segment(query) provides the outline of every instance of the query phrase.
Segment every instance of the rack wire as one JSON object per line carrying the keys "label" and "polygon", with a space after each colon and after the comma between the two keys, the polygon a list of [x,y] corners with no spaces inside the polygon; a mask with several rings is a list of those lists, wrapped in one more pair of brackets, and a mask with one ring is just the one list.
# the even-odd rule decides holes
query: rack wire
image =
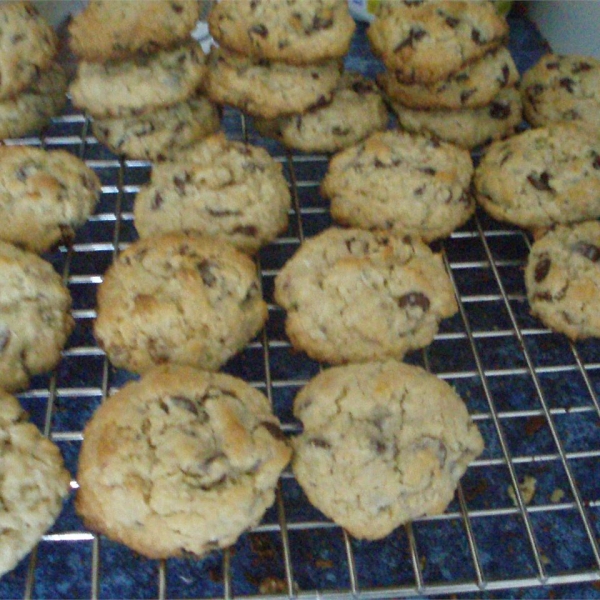
{"label": "rack wire", "polygon": [[[378,542],[356,541],[310,506],[289,469],[282,474],[275,503],[258,527],[243,535],[234,548],[199,559],[146,560],[116,543],[86,530],[74,511],[75,479],[71,482],[72,492],[58,521],[32,553],[14,571],[0,579],[0,597],[157,598],[306,598],[387,598],[464,593],[571,584],[597,587],[600,580],[600,342],[596,339],[573,344],[544,327],[529,314],[522,274],[531,241],[525,232],[499,224],[480,212],[447,240],[439,244],[459,302],[459,314],[443,323],[431,346],[406,357],[452,384],[464,399],[485,440],[486,450],[468,469],[449,508],[442,516],[420,518]],[[119,159],[97,143],[84,116],[69,108],[42,136],[16,142],[72,151],[97,172],[103,183],[100,205],[71,246],[47,256],[67,282],[74,300],[75,331],[54,374],[37,377],[20,399],[36,424],[59,445],[71,474],[75,475],[83,427],[103,398],[134,376],[111,367],[92,336],[96,289],[116,253],[136,238],[132,214],[133,197],[150,174],[150,163]],[[269,304],[269,320],[264,331],[224,368],[267,393],[288,435],[300,430],[291,410],[294,395],[322,366],[292,350],[284,334],[284,312],[273,303],[273,279],[304,239],[331,225],[328,207],[317,190],[327,167],[327,156],[286,153],[278,144],[260,138],[239,112],[226,109],[223,123],[229,137],[263,145],[282,163],[294,199],[287,233],[261,252],[257,260],[264,294]],[[531,499],[522,483],[535,480],[536,488]]]}

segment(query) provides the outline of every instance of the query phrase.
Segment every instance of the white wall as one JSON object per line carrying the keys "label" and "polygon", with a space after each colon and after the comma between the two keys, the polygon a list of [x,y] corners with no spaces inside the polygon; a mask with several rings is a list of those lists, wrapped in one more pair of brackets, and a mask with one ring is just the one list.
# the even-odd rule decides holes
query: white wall
{"label": "white wall", "polygon": [[600,0],[538,0],[529,2],[529,14],[556,53],[589,55],[600,58]]}

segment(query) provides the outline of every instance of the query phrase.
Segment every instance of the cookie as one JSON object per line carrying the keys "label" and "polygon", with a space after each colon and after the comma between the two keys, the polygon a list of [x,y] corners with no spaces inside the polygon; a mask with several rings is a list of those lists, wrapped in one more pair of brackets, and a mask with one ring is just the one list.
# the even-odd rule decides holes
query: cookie
{"label": "cookie", "polygon": [[307,65],[345,56],[348,51],[355,24],[350,14],[346,0],[294,0],[290,3],[277,0],[221,0],[213,6],[208,18],[209,31],[219,45],[241,54],[258,59],[281,61],[295,65]]}
{"label": "cookie", "polygon": [[522,121],[522,106],[519,92],[514,88],[508,88],[501,91],[490,104],[480,108],[455,110],[444,109],[436,110],[419,110],[407,108],[397,101],[391,101],[391,106],[398,119],[400,126],[409,131],[432,136],[468,149],[472,149],[498,139],[512,135],[517,127]]}
{"label": "cookie", "polygon": [[461,70],[469,63],[476,60],[503,43],[508,35],[508,26],[506,20],[498,14],[492,2],[476,2],[425,0],[421,2],[407,1],[386,2],[367,31],[369,41],[374,52],[396,76],[401,82],[427,84],[442,80]]}
{"label": "cookie", "polygon": [[57,38],[52,28],[29,2],[1,2],[0,7],[0,100],[4,100],[17,94],[31,85],[40,71],[47,69],[56,55],[58,43]]}
{"label": "cookie", "polygon": [[469,190],[473,167],[469,153],[455,146],[396,130],[373,134],[363,142],[333,156],[321,187],[322,194],[331,200],[331,213],[336,222],[367,229],[391,229],[417,235],[428,241],[446,236],[468,220],[473,213],[475,205]]}
{"label": "cookie", "polygon": [[28,386],[30,376],[46,372],[54,368],[60,360],[62,350],[74,326],[74,321],[71,315],[71,298],[68,290],[51,264],[34,254],[0,241],[0,278],[2,285],[0,292],[0,388],[9,391],[23,390]]}
{"label": "cookie", "polygon": [[18,138],[39,130],[47,125],[53,116],[58,115],[63,109],[66,103],[67,78],[63,69],[58,64],[52,64],[49,69],[40,73],[29,87],[12,98],[0,101],[0,139],[13,138]]}
{"label": "cookie", "polygon": [[220,127],[221,120],[220,111],[204,96],[198,94],[190,98],[171,106],[156,109],[138,116],[108,119],[93,119],[92,130],[98,140],[116,154],[122,155],[128,158],[156,161],[171,159],[183,148],[217,131]]}
{"label": "cookie", "polygon": [[200,557],[211,551],[232,545],[245,530],[258,524],[268,507],[273,504],[279,475],[290,459],[291,451],[265,396],[240,379],[224,374],[210,373],[183,366],[165,365],[148,372],[140,381],[130,383],[103,402],[86,426],[79,460],[76,508],[88,527],[124,544],[143,555],[155,559],[189,555]]}
{"label": "cookie", "polygon": [[0,576],[12,570],[25,555],[32,550],[42,536],[54,523],[59,514],[70,487],[70,475],[64,467],[62,456],[57,446],[42,435],[35,425],[31,424],[16,398],[0,389],[0,483]]}
{"label": "cookie", "polygon": [[313,378],[294,399],[294,415],[303,422],[303,433],[294,439],[293,472],[311,503],[355,537],[373,540],[385,537],[400,525],[426,515],[442,514],[452,499],[458,482],[471,462],[483,451],[484,443],[463,402],[450,385],[419,367],[389,361],[330,368]]}
{"label": "cookie", "polygon": [[527,229],[534,229],[600,217],[600,138],[592,131],[587,131],[573,124],[557,123],[544,127],[525,131],[506,140],[493,143],[488,149],[476,170],[474,180],[476,199],[490,215],[501,221],[506,221]]}
{"label": "cookie", "polygon": [[81,13],[75,14],[69,24],[70,46],[75,55],[84,61],[95,62],[104,62],[108,60],[123,60],[138,52],[150,53],[176,45],[190,36],[200,16],[200,3],[196,0],[152,0],[152,2],[136,2],[128,0],[91,0]]}
{"label": "cookie", "polygon": [[341,76],[342,66],[339,61],[333,60],[311,66],[296,66],[278,62],[270,62],[232,53],[222,48],[213,48],[210,53],[209,62],[209,73],[206,85],[206,94],[216,103],[230,105],[254,116],[272,119],[282,115],[302,112],[316,106],[323,105],[330,101]]}
{"label": "cookie", "polygon": [[156,165],[153,170],[150,183],[142,187],[135,200],[134,209],[135,226],[141,238],[153,238],[160,234],[174,231],[193,230],[225,240],[244,252],[253,253],[271,241],[287,228],[291,197],[281,166],[262,148],[239,142],[227,141],[221,133],[178,154],[174,161]]}
{"label": "cookie", "polygon": [[540,59],[538,63],[524,74],[521,88],[525,117],[533,126],[541,126],[559,121],[572,121],[600,132],[600,60],[592,57],[573,55],[560,55],[548,54]]}
{"label": "cookie", "polygon": [[388,122],[388,113],[383,99],[372,81],[355,72],[346,72],[342,76],[333,94],[331,102],[324,106],[318,106],[305,113],[281,117],[274,120],[255,120],[255,126],[262,135],[275,138],[289,148],[307,152],[335,152],[358,142],[376,131],[385,129]]}
{"label": "cookie", "polygon": [[111,61],[104,63],[80,62],[76,77],[69,88],[75,106],[90,113],[94,118],[128,117],[178,103],[190,97],[200,85],[207,71],[206,58],[200,45],[194,39],[173,49],[163,50],[150,55],[139,55],[126,61]]}
{"label": "cookie", "polygon": [[114,366],[141,373],[158,364],[169,362],[216,370],[246,345],[265,323],[267,316],[267,307],[261,296],[256,267],[252,260],[226,243],[212,238],[180,233],[136,241],[121,253],[106,273],[98,290],[97,313],[94,330],[99,346],[104,349]]}
{"label": "cookie", "polygon": [[600,300],[600,224],[597,220],[571,225],[559,225],[534,243],[529,256],[525,273],[525,281],[532,314],[540,319],[550,328],[566,335],[573,341],[590,337],[600,337],[600,315],[598,308]]}
{"label": "cookie", "polygon": [[441,320],[456,314],[457,306],[451,283],[439,254],[435,254],[421,241],[404,236],[350,229],[331,228],[304,242],[275,278],[275,300],[287,313],[285,329],[294,347],[307,353],[311,358],[330,363],[361,362],[389,357],[401,359],[407,351],[427,346],[433,339]]}
{"label": "cookie", "polygon": [[0,239],[39,253],[51,249],[60,243],[70,243],[75,236],[75,230],[86,222],[95,207],[101,192],[101,185],[98,176],[84,162],[69,152],[60,150],[47,151],[40,148],[23,146],[0,146]]}
{"label": "cookie", "polygon": [[408,84],[398,80],[393,72],[386,71],[378,75],[378,82],[387,95],[407,108],[422,109],[463,109],[483,107],[491,102],[503,89],[515,86],[519,79],[519,73],[508,49],[503,46],[489,53],[480,59],[468,65],[447,79],[430,84]]}

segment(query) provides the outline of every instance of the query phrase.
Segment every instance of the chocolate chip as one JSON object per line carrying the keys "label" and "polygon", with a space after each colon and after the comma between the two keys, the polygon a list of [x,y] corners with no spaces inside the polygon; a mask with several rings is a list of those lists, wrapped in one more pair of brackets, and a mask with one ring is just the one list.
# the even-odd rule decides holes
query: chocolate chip
{"label": "chocolate chip", "polygon": [[350,133],[351,129],[348,127],[342,128],[344,127],[337,126],[333,126],[332,131],[333,135],[340,136],[346,136]]}
{"label": "chocolate chip", "polygon": [[198,409],[194,402],[188,398],[183,396],[171,396],[170,399],[172,403],[176,406],[193,414],[198,415]]}
{"label": "chocolate chip", "polygon": [[259,4],[260,2],[260,0],[251,0],[250,3],[250,8],[253,12]]}
{"label": "chocolate chip", "polygon": [[547,276],[549,272],[551,266],[551,262],[550,258],[545,254],[538,262],[535,267],[534,276],[536,282],[539,283],[543,281]]}
{"label": "chocolate chip", "polygon": [[475,89],[473,88],[471,89],[465,90],[461,92],[460,97],[461,104],[463,104],[475,93]]}
{"label": "chocolate chip", "polygon": [[565,88],[569,93],[573,93],[573,86],[575,82],[571,79],[566,77],[560,79],[559,82],[560,87]]}
{"label": "chocolate chip", "polygon": [[545,88],[542,84],[536,84],[532,85],[527,88],[527,93],[530,99],[535,96],[538,96],[544,92]]}
{"label": "chocolate chip", "polygon": [[428,310],[430,306],[430,300],[423,293],[417,292],[411,292],[400,297],[397,302],[400,308],[414,307],[416,306],[422,309],[424,312]]}
{"label": "chocolate chip", "polygon": [[510,104],[503,102],[499,101],[495,101],[490,103],[489,114],[491,118],[499,120],[503,120],[507,118],[511,115],[511,109]]}
{"label": "chocolate chip", "polygon": [[426,188],[426,185],[423,185],[413,190],[413,194],[417,196],[419,196],[423,194]]}
{"label": "chocolate chip", "polygon": [[267,430],[272,437],[278,440],[282,440],[282,441],[286,439],[286,437],[278,426],[274,423],[266,421],[261,422],[261,426]]}
{"label": "chocolate chip", "polygon": [[364,94],[369,93],[373,91],[373,87],[372,82],[359,80],[352,83],[351,88],[353,91],[361,95]]}
{"label": "chocolate chip", "polygon": [[419,167],[418,170],[419,171],[423,173],[428,175],[433,176],[436,174],[436,170],[434,168],[428,167]]}
{"label": "chocolate chip", "polygon": [[183,194],[185,190],[186,183],[189,183],[191,179],[189,173],[187,172],[182,175],[178,175],[173,178],[173,184],[177,189],[179,193]]}
{"label": "chocolate chip", "polygon": [[22,34],[16,34],[12,36],[11,41],[13,44],[17,44],[20,42],[24,39],[24,35]]}
{"label": "chocolate chip", "polygon": [[234,234],[239,234],[251,237],[257,237],[258,233],[256,226],[250,225],[241,225],[235,227],[232,232]]}
{"label": "chocolate chip", "polygon": [[312,28],[311,26],[312,31],[318,31],[331,28],[333,24],[333,19],[329,18],[325,19],[315,15],[312,22]]}
{"label": "chocolate chip", "polygon": [[394,48],[394,52],[398,52],[406,47],[414,47],[414,43],[419,41],[424,38],[428,34],[425,30],[418,28],[412,27],[410,30],[409,35],[403,40]]}
{"label": "chocolate chip", "polygon": [[445,18],[445,22],[449,27],[453,28],[457,27],[460,21],[459,19],[454,17],[449,16]]}
{"label": "chocolate chip", "polygon": [[197,265],[197,269],[200,274],[203,281],[206,286],[210,287],[214,287],[217,281],[217,277],[212,273],[212,268],[216,266],[215,264],[208,260],[204,259]]}
{"label": "chocolate chip", "polygon": [[482,41],[481,33],[478,29],[473,28],[471,33],[471,37],[472,41],[479,45],[482,45],[486,43],[483,39]]}
{"label": "chocolate chip", "polygon": [[600,170],[600,155],[598,155],[596,154],[592,163],[592,167],[597,170]]}
{"label": "chocolate chip", "polygon": [[181,14],[183,10],[183,7],[179,4],[175,2],[171,2],[171,7],[173,11],[177,14]]}
{"label": "chocolate chip", "polygon": [[539,175],[532,173],[527,177],[528,182],[536,189],[540,191],[548,191],[553,192],[553,190],[549,183],[550,176],[546,170]]}
{"label": "chocolate chip", "polygon": [[259,24],[253,26],[249,28],[248,32],[250,35],[254,34],[259,36],[263,38],[267,37],[269,33],[268,28],[263,24]]}
{"label": "chocolate chip", "polygon": [[534,300],[549,302],[553,300],[551,293],[546,291],[547,292],[541,292],[534,294]]}
{"label": "chocolate chip", "polygon": [[550,62],[546,64],[546,69],[549,70],[555,70],[559,68],[560,64],[558,61],[553,61],[555,62]]}
{"label": "chocolate chip", "polygon": [[328,450],[332,448],[331,444],[325,440],[321,438],[314,438],[309,441],[309,442],[312,446],[323,449]]}
{"label": "chocolate chip", "polygon": [[237,210],[220,209],[208,208],[207,211],[210,216],[218,218],[233,216],[238,216],[242,214],[241,211]]}
{"label": "chocolate chip", "polygon": [[163,204],[164,200],[160,193],[156,192],[154,197],[150,206],[151,210],[157,210]]}
{"label": "chocolate chip", "polygon": [[371,445],[376,454],[380,455],[384,454],[387,448],[386,444],[384,443],[380,440],[371,440]]}
{"label": "chocolate chip", "polygon": [[580,241],[572,245],[571,248],[572,251],[581,255],[589,260],[593,262],[598,262],[600,259],[600,248],[593,244]]}
{"label": "chocolate chip", "polygon": [[502,68],[502,78],[500,81],[502,87],[505,87],[508,83],[510,74],[510,70],[508,64],[504,64]]}
{"label": "chocolate chip", "polygon": [[573,67],[572,72],[575,74],[579,74],[577,73],[588,71],[592,69],[592,65],[586,62],[581,62],[579,63]]}

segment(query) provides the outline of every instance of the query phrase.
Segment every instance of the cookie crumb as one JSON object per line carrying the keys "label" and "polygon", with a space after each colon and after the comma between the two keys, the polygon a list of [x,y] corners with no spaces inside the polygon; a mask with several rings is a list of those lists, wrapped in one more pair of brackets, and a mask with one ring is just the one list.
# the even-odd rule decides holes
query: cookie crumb
{"label": "cookie crumb", "polygon": [[[519,482],[518,486],[522,496],[524,504],[527,505],[531,502],[535,494],[537,480],[533,477],[528,475],[524,477],[523,482]],[[507,488],[508,495],[516,506],[518,506],[516,495],[512,485]]]}
{"label": "cookie crumb", "polygon": [[553,492],[551,496],[551,502],[556,503],[558,503],[562,501],[565,495],[565,493],[562,489],[558,488],[553,491]]}

